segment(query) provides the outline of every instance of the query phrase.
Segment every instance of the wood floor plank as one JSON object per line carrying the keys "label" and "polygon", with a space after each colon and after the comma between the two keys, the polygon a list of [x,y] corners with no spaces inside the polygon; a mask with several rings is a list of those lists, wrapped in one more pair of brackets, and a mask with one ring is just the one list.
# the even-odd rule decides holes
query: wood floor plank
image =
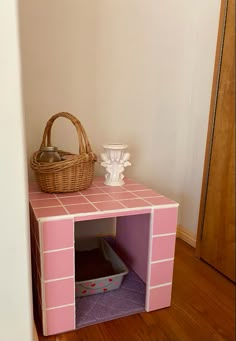
{"label": "wood floor plank", "polygon": [[235,284],[205,263],[194,256],[194,249],[190,246],[181,240],[177,239],[172,298],[172,306],[168,308],[148,313],[142,313],[88,327],[75,331],[62,334],[55,336],[43,337],[39,330],[39,340],[42,341],[235,341]]}

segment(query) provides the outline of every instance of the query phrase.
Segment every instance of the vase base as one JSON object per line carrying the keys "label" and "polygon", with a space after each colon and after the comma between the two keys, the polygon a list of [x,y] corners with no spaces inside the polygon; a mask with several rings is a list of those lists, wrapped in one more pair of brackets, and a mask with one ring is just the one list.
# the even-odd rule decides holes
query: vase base
{"label": "vase base", "polygon": [[104,184],[108,186],[121,186],[125,184],[126,183],[122,180],[118,181],[105,181]]}

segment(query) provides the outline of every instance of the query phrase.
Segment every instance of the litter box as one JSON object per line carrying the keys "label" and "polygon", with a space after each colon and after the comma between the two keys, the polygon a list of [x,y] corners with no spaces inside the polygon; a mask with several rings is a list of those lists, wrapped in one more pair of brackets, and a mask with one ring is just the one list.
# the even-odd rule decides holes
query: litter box
{"label": "litter box", "polygon": [[[75,245],[75,250],[80,252],[84,251],[88,251],[92,250],[97,249],[101,250],[103,256],[106,260],[110,262],[113,269],[113,274],[108,276],[100,277],[96,277],[92,278],[79,281],[75,281],[75,293],[76,297],[80,297],[102,293],[117,289],[119,288],[125,275],[128,273],[128,269],[121,259],[119,257],[104,238],[94,237],[90,238],[82,238],[77,241]],[[86,259],[83,258],[84,263],[86,269]],[[79,268],[76,265],[75,268]]]}

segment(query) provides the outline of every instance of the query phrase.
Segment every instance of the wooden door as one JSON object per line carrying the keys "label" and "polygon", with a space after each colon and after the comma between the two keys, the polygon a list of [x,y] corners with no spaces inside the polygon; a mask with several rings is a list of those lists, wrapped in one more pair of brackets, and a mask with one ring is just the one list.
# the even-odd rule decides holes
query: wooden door
{"label": "wooden door", "polygon": [[235,77],[235,17],[234,12],[235,0],[222,1],[222,10],[218,40],[218,46],[216,58],[212,97],[207,146],[200,212],[199,220],[197,253],[200,257],[235,282],[235,189]]}

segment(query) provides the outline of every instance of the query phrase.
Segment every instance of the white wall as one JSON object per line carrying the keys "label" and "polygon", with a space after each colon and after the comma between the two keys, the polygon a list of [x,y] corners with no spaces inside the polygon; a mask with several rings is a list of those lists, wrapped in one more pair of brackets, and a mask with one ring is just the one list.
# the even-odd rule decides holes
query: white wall
{"label": "white wall", "polygon": [[0,44],[1,48],[0,59],[1,90],[0,103],[1,110],[0,119],[0,135],[1,157],[0,184],[1,245],[0,252],[1,284],[0,289],[0,326],[1,340],[8,341],[18,340],[19,341],[32,341],[31,289],[30,278],[30,265],[28,228],[28,208],[26,190],[26,155],[23,132],[20,76],[17,16],[17,5],[15,0],[9,0],[0,2],[0,19],[1,23],[0,38]]}
{"label": "white wall", "polygon": [[[64,110],[72,112],[80,118],[85,127],[95,151],[100,152],[102,143],[113,142],[128,142],[132,158],[132,166],[125,173],[180,202],[179,223],[196,233],[198,214],[211,88],[218,23],[220,0],[207,0],[203,1],[187,0],[174,1],[170,0],[98,0],[51,0],[51,2],[22,0],[20,7],[20,24],[23,67],[24,100],[27,128],[27,145],[28,155],[38,148],[46,121],[51,114]],[[57,123],[54,144],[76,150],[76,138],[72,127],[68,124]],[[104,170],[98,165],[97,172],[103,174]]]}
{"label": "white wall", "polygon": [[193,21],[188,23],[194,28],[194,34],[188,33],[188,41],[190,47],[188,53],[188,60],[192,61],[190,70],[187,76],[188,96],[182,133],[185,139],[183,144],[182,153],[185,153],[185,168],[183,173],[182,194],[182,212],[181,223],[184,227],[188,227],[193,231],[197,230],[202,180],[208,122],[212,84],[212,80],[215,58],[215,53],[217,37],[219,18],[220,5],[221,1],[212,0],[193,2],[191,16]]}
{"label": "white wall", "polygon": [[[95,85],[95,48],[94,39],[96,20],[96,2],[92,0],[59,0],[43,1],[21,0],[19,4],[22,68],[24,100],[27,134],[27,145],[28,157],[39,147],[45,125],[50,116],[60,111],[68,111],[78,116],[90,134],[91,142],[96,143],[96,138],[92,138],[97,128],[94,91]],[[78,151],[78,144],[75,131],[70,123],[65,120],[55,123],[54,137],[57,145],[66,150]]]}

